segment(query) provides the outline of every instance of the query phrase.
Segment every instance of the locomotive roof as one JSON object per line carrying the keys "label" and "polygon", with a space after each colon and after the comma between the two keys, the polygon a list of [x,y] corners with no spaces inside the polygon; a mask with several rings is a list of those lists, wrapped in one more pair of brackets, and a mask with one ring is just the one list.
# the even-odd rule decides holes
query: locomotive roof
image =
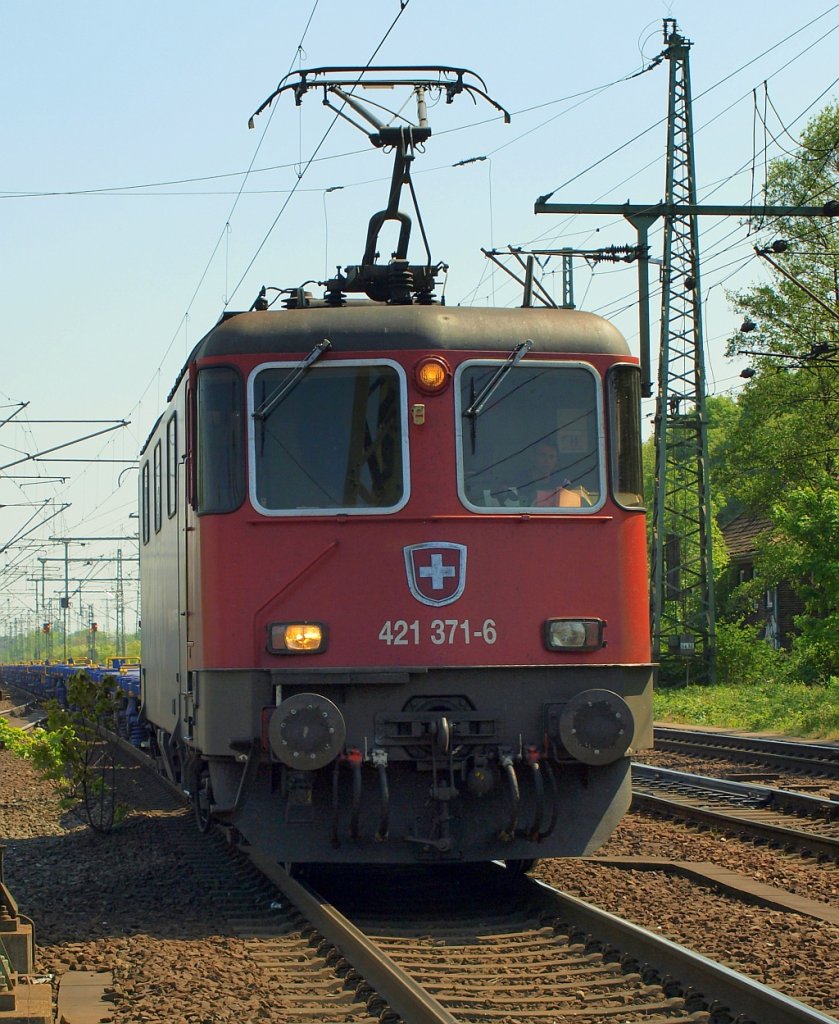
{"label": "locomotive roof", "polygon": [[611,323],[594,314],[576,310],[545,307],[527,308],[483,308],[428,305],[390,306],[372,303],[361,303],[338,307],[323,307],[228,314],[196,345],[192,359],[241,353],[300,353],[328,337],[334,356],[357,351],[390,351],[402,349],[495,350],[508,354],[514,345],[526,339],[533,341],[532,352],[601,353],[620,356],[630,354],[625,338]]}
{"label": "locomotive roof", "polygon": [[[305,353],[325,338],[331,340],[333,357],[360,351],[434,350],[497,351],[507,356],[520,341],[531,340],[533,354],[544,353],[602,354],[624,356],[631,354],[625,338],[612,323],[595,314],[571,309],[544,307],[521,308],[455,307],[436,305],[391,306],[363,301],[340,307],[320,306],[294,309],[226,313],[196,345],[166,398],[170,402],[192,360],[248,353],[272,355]],[[158,423],[141,449],[144,453]]]}

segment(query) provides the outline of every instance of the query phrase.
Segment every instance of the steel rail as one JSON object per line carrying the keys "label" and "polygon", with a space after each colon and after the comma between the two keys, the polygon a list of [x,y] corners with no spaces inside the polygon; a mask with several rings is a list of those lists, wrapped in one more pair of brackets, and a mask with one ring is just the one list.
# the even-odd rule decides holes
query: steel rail
{"label": "steel rail", "polygon": [[805,848],[814,855],[834,859],[839,858],[839,841],[830,837],[817,836],[811,833],[779,826],[769,825],[724,812],[718,812],[668,799],[645,794],[633,794],[633,806],[671,815],[675,814],[713,826],[735,827],[765,841],[800,848]]}
{"label": "steel rail", "polygon": [[30,731],[43,722],[47,715],[41,710],[35,710],[30,712],[31,717],[21,717],[17,714],[22,711],[25,715],[27,709],[32,705],[26,704],[14,708],[8,709],[0,710],[0,717],[4,718],[11,727],[19,729],[23,731]]}
{"label": "steel rail", "polygon": [[243,847],[242,852],[247,855],[257,868],[294,903],[306,919],[330,942],[338,948],[344,956],[387,1003],[397,1013],[409,1024],[458,1024],[457,1019],[389,957],[375,946],[365,935],[331,905],[322,899],[309,887],[293,878],[270,857],[249,847]]}
{"label": "steel rail", "polygon": [[[632,808],[659,812],[718,827],[732,828],[768,842],[807,850],[815,856],[839,860],[839,839],[781,825],[765,822],[742,816],[735,809],[729,810],[699,806],[673,797],[658,796],[633,789]],[[696,796],[701,798],[703,794],[702,786],[695,785]],[[752,810],[771,810],[768,806]]]}
{"label": "steel rail", "polygon": [[839,1024],[835,1018],[782,993],[767,987],[739,972],[710,960],[702,955],[534,879],[518,879],[524,898],[530,886],[538,886],[564,923],[573,925],[600,941],[611,944],[619,950],[694,989],[718,1011],[722,1002],[737,1021],[754,1021],[760,1024]]}
{"label": "steel rail", "polygon": [[839,817],[839,801],[790,790],[731,779],[717,778],[656,766],[632,762],[632,780],[647,782],[661,781],[693,788],[700,792],[708,792],[759,801],[756,805],[761,808],[800,812],[812,817]]}
{"label": "steel rail", "polygon": [[839,779],[839,744],[814,744],[738,734],[711,732],[656,726],[654,730],[655,746],[661,750],[681,751],[690,750],[694,752],[747,756],[784,767],[801,767],[811,771],[822,771]]}
{"label": "steel rail", "polygon": [[0,716],[9,717],[19,712],[25,712],[30,706],[29,702],[15,707],[0,710]]}

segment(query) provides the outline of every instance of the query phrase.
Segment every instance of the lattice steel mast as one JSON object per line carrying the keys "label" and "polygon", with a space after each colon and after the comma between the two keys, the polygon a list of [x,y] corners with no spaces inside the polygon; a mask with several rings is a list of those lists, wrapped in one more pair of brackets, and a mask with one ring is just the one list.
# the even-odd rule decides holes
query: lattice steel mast
{"label": "lattice steel mast", "polygon": [[703,342],[697,216],[677,210],[697,205],[689,67],[690,42],[678,32],[675,19],[664,19],[664,33],[669,72],[665,206],[671,208],[665,217],[659,381],[655,420],[656,457],[651,590],[651,620],[654,657],[661,662],[664,677],[681,673],[686,658],[692,680],[710,682],[715,680],[715,616]]}

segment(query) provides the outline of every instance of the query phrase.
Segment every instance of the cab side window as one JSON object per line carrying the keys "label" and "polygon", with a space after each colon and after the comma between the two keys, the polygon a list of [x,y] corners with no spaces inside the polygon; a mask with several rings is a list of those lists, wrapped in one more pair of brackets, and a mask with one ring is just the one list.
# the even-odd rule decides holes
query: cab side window
{"label": "cab side window", "polygon": [[245,497],[244,419],[244,399],[242,379],[236,370],[226,367],[208,367],[199,371],[197,390],[197,504],[199,514],[228,512],[240,507]]}
{"label": "cab side window", "polygon": [[613,495],[618,504],[628,508],[640,508],[644,506],[642,457],[641,452],[641,395],[640,370],[634,365],[613,366],[607,378],[608,387],[610,430],[610,472]]}

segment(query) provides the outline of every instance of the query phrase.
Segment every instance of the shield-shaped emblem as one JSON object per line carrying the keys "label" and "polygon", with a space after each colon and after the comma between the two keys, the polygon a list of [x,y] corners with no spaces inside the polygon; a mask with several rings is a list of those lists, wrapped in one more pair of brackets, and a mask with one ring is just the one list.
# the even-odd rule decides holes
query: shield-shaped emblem
{"label": "shield-shaped emblem", "polygon": [[408,585],[413,596],[425,605],[440,606],[452,603],[459,599],[465,588],[467,549],[465,545],[446,542],[428,542],[404,547],[404,553]]}

